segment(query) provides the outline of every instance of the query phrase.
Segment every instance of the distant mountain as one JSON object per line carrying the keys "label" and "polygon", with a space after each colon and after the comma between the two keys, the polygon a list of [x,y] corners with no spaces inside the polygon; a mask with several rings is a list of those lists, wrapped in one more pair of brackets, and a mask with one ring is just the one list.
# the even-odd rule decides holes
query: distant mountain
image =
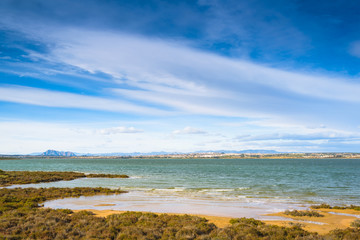
{"label": "distant mountain", "polygon": [[255,153],[262,154],[274,154],[281,153],[283,152],[278,152],[274,150],[252,149],[248,149],[250,150],[233,151],[235,150],[204,150],[192,152],[183,153],[179,152],[167,152],[163,151],[159,152],[153,152],[143,153],[139,152],[125,153],[97,153],[93,154],[87,153],[76,153],[68,151],[66,151],[48,150],[42,153],[33,153],[28,155],[37,156],[51,156],[63,157],[86,156],[102,156],[106,157],[115,156],[149,156],[160,155],[183,154],[189,154],[196,153],[194,154],[205,153],[222,153],[227,154],[232,153],[239,154],[252,153],[257,154]]}
{"label": "distant mountain", "polygon": [[52,150],[48,150],[44,152],[40,155],[43,156],[59,156],[72,157],[76,156],[76,154],[72,152],[66,151],[67,152],[61,151]]}

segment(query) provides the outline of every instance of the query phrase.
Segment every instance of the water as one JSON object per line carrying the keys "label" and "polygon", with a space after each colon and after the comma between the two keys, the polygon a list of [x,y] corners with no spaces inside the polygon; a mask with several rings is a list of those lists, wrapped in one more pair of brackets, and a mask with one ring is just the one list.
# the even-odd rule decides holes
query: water
{"label": "water", "polygon": [[6,160],[0,161],[0,169],[7,170],[52,171],[77,171],[87,173],[98,173],[125,174],[129,175],[130,179],[81,179],[51,183],[36,184],[29,186],[44,187],[54,186],[59,187],[86,187],[84,186],[119,188],[130,191],[134,195],[132,201],[139,199],[169,199],[179,199],[183,201],[200,201],[216,203],[220,202],[243,204],[239,207],[252,207],[252,204],[265,205],[271,205],[273,209],[281,208],[285,205],[298,206],[302,204],[327,203],[333,205],[360,204],[360,159],[23,159],[21,160]]}

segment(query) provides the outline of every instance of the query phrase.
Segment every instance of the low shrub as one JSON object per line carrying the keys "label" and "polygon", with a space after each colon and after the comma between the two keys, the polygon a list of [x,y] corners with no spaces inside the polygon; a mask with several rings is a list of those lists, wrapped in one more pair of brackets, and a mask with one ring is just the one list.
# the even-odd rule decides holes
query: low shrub
{"label": "low shrub", "polygon": [[[219,240],[236,239],[255,240],[259,239],[268,240],[285,240],[289,239],[305,240],[360,239],[359,221],[354,221],[351,228],[333,231],[323,236],[303,230],[300,225],[296,224],[291,227],[283,227],[268,225],[261,221],[250,218],[231,219],[230,226],[223,228],[218,228],[204,218],[186,215],[174,215],[133,212],[111,215],[105,218],[95,216],[92,212],[84,211],[74,212],[68,209],[57,210],[40,208],[42,202],[53,199],[69,197],[89,196],[103,194],[119,194],[124,191],[101,188],[27,188],[23,189],[19,188],[11,189],[2,188],[0,192],[0,239],[42,239],[46,240],[55,239],[195,239],[210,240],[215,239]],[[5,174],[1,171],[0,176]]]}
{"label": "low shrub", "polygon": [[129,175],[111,174],[91,174],[85,175],[84,173],[74,172],[54,172],[32,171],[6,171],[0,170],[0,186],[8,186],[18,184],[24,184],[37,183],[46,182],[65,181],[88,177],[91,178],[129,178]]}
{"label": "low shrub", "polygon": [[360,220],[358,219],[357,219],[353,221],[350,226],[354,228],[359,228],[360,230]]}
{"label": "low shrub", "polygon": [[283,213],[286,215],[288,215],[298,217],[308,216],[309,217],[323,217],[325,216],[315,211],[311,210],[300,211],[296,210],[291,211],[287,210]]}
{"label": "low shrub", "polygon": [[360,229],[358,228],[348,228],[344,229],[337,229],[332,231],[324,236],[324,239],[327,240],[356,240],[360,239]]}
{"label": "low shrub", "polygon": [[358,211],[360,211],[360,206],[355,205],[345,206],[331,206],[327,204],[321,204],[319,205],[312,205],[311,208],[314,209],[321,209],[319,208],[328,209],[339,209],[341,210],[350,209]]}
{"label": "low shrub", "polygon": [[0,173],[0,186],[7,186],[17,184],[28,184],[32,183],[51,182],[65,180],[73,180],[79,178],[86,177],[85,174],[81,173],[73,172],[56,172],[28,171],[4,171]]}
{"label": "low shrub", "polygon": [[321,208],[326,209],[330,209],[333,207],[329,206],[331,205],[325,204],[324,203],[319,205],[314,205],[310,206],[310,208],[315,209],[320,209]]}
{"label": "low shrub", "polygon": [[217,229],[210,234],[210,239],[249,239],[254,240],[261,239],[265,240],[272,239],[284,240],[289,239],[321,239],[323,238],[316,233],[311,233],[302,229],[298,226],[288,227],[282,227],[273,225],[269,225],[257,220],[250,218],[242,218],[238,219],[232,219],[231,221],[232,225],[221,229]]}
{"label": "low shrub", "polygon": [[45,201],[55,199],[70,197],[91,196],[96,195],[100,195],[119,194],[125,192],[120,190],[115,190],[104,188],[89,188],[83,187],[85,188],[25,188],[5,189],[7,188],[0,189],[0,213],[10,210],[17,209],[30,209],[39,207],[39,204]]}

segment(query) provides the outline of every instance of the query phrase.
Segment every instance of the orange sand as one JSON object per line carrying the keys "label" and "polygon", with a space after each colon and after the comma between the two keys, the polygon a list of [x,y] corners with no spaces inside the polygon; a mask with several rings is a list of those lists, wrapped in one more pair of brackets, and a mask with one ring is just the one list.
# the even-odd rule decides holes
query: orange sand
{"label": "orange sand", "polygon": [[[289,220],[271,221],[265,221],[266,223],[281,226],[289,226],[293,223],[300,223],[305,230],[313,232],[317,232],[320,234],[326,234],[332,230],[339,229],[344,229],[350,226],[351,222],[359,218],[351,216],[339,215],[328,213],[332,212],[349,214],[360,215],[360,212],[358,211],[347,209],[343,210],[327,209],[317,209],[315,210],[325,216],[323,217],[295,217],[287,215],[281,213],[269,214],[269,216],[278,216],[282,217],[289,218]],[[301,221],[310,221],[314,222],[325,223],[323,225],[311,223],[303,222]]]}
{"label": "orange sand", "polygon": [[[280,213],[270,214],[267,216],[277,216],[284,217],[290,220],[283,220],[263,221],[269,224],[281,226],[285,226],[289,227],[294,223],[300,223],[303,228],[304,229],[311,232],[316,232],[320,234],[325,234],[332,230],[337,229],[343,229],[349,227],[351,223],[357,218],[352,216],[348,216],[331,214],[329,212],[345,213],[348,214],[360,215],[360,211],[350,210],[345,210],[323,209],[316,210],[325,216],[323,217],[294,217]],[[210,216],[206,215],[202,215],[190,214],[191,215],[206,218],[209,222],[214,223],[217,227],[222,228],[230,225],[230,217]],[[86,209],[91,212],[100,217],[104,217],[108,216],[112,214],[121,214],[127,211],[107,210],[98,210]],[[301,222],[304,221],[310,221],[314,222],[325,223],[322,225],[313,223]],[[170,213],[170,215],[185,215],[183,214],[174,214]],[[76,212],[81,210],[73,210]]]}
{"label": "orange sand", "polygon": [[[191,214],[187,214],[189,215],[201,217],[205,218],[210,221],[209,222],[213,223],[218,227],[222,228],[227,226],[230,225],[229,221],[233,218],[227,217],[213,216],[201,215]],[[102,217],[106,217],[113,214],[119,214],[124,213],[127,211],[109,210],[100,210],[86,209],[86,211],[90,211],[94,213],[97,216]],[[182,214],[166,213],[169,215],[184,215],[186,214]],[[75,212],[82,211],[80,210],[72,210]],[[164,214],[162,213],[155,213],[158,214]]]}

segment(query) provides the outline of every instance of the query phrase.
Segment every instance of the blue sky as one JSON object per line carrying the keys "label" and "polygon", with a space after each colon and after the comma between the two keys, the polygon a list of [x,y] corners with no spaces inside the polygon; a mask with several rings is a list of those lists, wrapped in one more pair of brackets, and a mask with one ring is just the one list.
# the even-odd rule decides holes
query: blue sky
{"label": "blue sky", "polygon": [[149,0],[145,1],[55,0],[1,0],[0,6],[0,153],[9,154],[39,152],[49,149],[67,150],[81,153],[174,151],[267,149],[288,152],[360,152],[360,84],[359,80],[360,50],[360,4],[355,1],[284,1],[229,0],[167,1]]}

